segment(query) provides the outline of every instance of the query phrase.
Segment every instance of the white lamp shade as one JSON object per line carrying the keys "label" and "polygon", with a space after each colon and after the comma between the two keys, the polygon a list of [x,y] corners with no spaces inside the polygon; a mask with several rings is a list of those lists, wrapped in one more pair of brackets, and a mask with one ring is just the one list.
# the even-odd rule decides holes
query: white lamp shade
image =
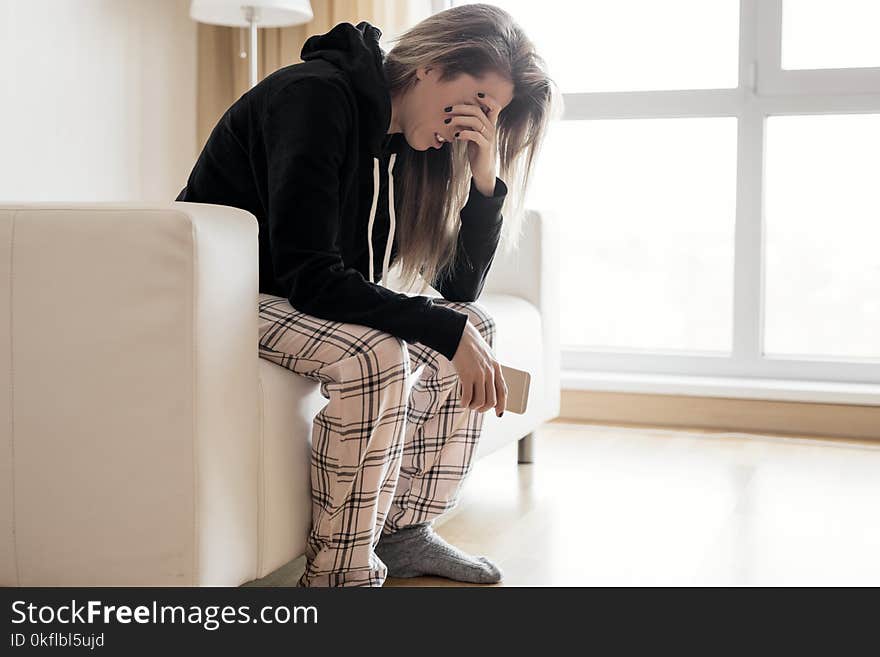
{"label": "white lamp shade", "polygon": [[279,27],[303,24],[312,20],[314,16],[309,0],[192,0],[190,7],[190,17],[198,22],[235,27],[249,27],[244,7],[254,7],[256,23],[259,27]]}

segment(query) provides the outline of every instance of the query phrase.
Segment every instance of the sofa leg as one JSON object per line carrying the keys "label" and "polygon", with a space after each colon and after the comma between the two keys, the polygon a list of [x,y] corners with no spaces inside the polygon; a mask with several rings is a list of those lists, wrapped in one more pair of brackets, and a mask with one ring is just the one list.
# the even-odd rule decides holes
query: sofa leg
{"label": "sofa leg", "polygon": [[534,449],[535,437],[534,432],[531,432],[518,440],[518,463],[534,463]]}

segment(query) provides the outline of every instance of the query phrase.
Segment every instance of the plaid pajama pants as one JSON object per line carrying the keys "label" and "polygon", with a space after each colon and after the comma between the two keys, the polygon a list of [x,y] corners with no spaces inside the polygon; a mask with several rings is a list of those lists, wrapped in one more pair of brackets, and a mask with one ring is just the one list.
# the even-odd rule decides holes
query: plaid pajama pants
{"label": "plaid pajama pants", "polygon": [[[311,526],[306,549],[307,568],[297,584],[301,586],[383,586],[388,568],[373,551],[381,535],[437,517],[455,505],[463,482],[472,467],[472,459],[482,427],[483,413],[462,407],[458,373],[448,359],[426,345],[412,344],[383,331],[356,324],[321,319],[296,310],[286,298],[259,293],[259,356],[320,383],[321,394],[329,401],[313,420],[310,472],[312,499]],[[478,303],[456,302],[438,298],[433,301],[465,313],[490,346],[495,347],[495,321]]]}

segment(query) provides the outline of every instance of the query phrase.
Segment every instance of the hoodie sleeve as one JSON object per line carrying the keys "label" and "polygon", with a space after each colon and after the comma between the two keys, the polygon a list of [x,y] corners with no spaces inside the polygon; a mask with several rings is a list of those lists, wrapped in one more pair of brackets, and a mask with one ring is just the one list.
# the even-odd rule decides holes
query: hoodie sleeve
{"label": "hoodie sleeve", "polygon": [[274,274],[291,304],[300,311],[325,319],[354,323],[382,330],[407,341],[425,344],[451,360],[456,351],[468,318],[466,314],[434,303],[430,297],[405,295],[367,281],[361,273],[343,262],[338,244],[341,208],[339,202],[340,171],[352,127],[352,118],[345,90],[331,80],[311,78],[297,80],[276,91],[269,102],[262,120],[267,164],[267,206],[269,237]]}
{"label": "hoodie sleeve", "polygon": [[480,296],[500,239],[503,221],[501,209],[508,192],[507,186],[501,179],[496,177],[495,189],[491,197],[486,197],[477,188],[471,176],[469,196],[467,202],[460,212],[461,223],[458,235],[458,256],[455,270],[444,270],[439,278],[439,285],[434,286],[446,300],[475,302]]}

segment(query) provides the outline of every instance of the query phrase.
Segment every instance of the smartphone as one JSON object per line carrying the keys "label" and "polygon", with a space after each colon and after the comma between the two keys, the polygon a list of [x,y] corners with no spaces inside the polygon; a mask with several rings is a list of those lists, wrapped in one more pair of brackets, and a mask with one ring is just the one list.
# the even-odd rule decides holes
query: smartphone
{"label": "smartphone", "polygon": [[521,414],[525,413],[528,401],[530,385],[530,373],[526,371],[507,366],[502,364],[501,368],[503,376],[508,388],[508,397],[505,410],[509,410],[514,413]]}

